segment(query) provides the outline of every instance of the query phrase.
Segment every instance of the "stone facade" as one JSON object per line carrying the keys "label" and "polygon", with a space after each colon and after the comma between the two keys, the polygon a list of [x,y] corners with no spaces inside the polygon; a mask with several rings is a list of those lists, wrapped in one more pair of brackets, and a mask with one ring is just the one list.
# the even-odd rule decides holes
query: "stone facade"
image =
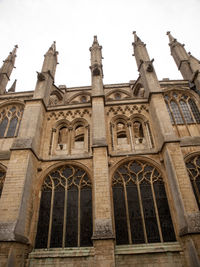
{"label": "stone facade", "polygon": [[[91,86],[71,88],[55,85],[54,80],[57,62],[57,54],[55,42],[46,53],[42,69],[38,74],[35,90],[27,92],[15,92],[16,81],[7,93],[6,86],[14,66],[17,46],[10,54],[0,70],[0,216],[0,267],[10,266],[23,266],[30,267],[37,266],[118,267],[129,266],[152,267],[185,266],[189,267],[200,266],[200,101],[200,65],[198,60],[186,52],[183,46],[168,32],[171,52],[184,80],[164,80],[158,81],[155,70],[147,52],[146,46],[135,33],[133,47],[139,74],[138,78],[127,83],[103,85],[102,49],[95,36],[91,49]],[[90,206],[84,207],[84,200],[79,186],[77,222],[77,246],[65,245],[67,241],[62,231],[61,246],[52,245],[52,236],[59,235],[59,229],[54,227],[54,209],[60,210],[59,202],[55,204],[57,183],[52,188],[49,215],[48,229],[43,228],[48,241],[46,247],[38,247],[41,240],[39,233],[40,219],[45,188],[56,178],[61,187],[64,178],[75,177],[76,170],[85,174],[80,178],[85,181],[84,186],[91,188],[91,223],[92,227],[91,246],[84,246],[83,234],[85,225],[81,220],[85,216],[82,211]],[[128,191],[133,189],[136,184],[140,214],[137,229],[132,228],[133,210],[137,203],[132,204],[133,194]],[[163,207],[159,203],[154,180],[163,185],[166,205],[166,214],[161,211]],[[68,231],[68,211],[74,212],[68,206],[68,190],[65,184],[65,198],[63,221],[63,232]],[[134,241],[134,231],[138,231],[143,228],[144,242]],[[54,174],[61,173],[63,166],[68,166],[68,173],[62,179]],[[157,240],[150,229],[154,222],[158,230]],[[151,201],[154,219],[147,215],[150,209],[147,204]],[[121,200],[117,193],[121,185],[124,189]],[[146,191],[150,188],[149,201],[145,202]],[[119,228],[127,234],[127,241],[122,241],[124,237]],[[128,179],[134,182],[128,190]],[[151,187],[142,187],[148,183],[151,179]],[[169,237],[174,230],[174,236],[169,241]],[[167,232],[168,227],[171,223],[171,232]],[[74,175],[69,176],[70,167]],[[119,224],[126,218],[125,224]]]}

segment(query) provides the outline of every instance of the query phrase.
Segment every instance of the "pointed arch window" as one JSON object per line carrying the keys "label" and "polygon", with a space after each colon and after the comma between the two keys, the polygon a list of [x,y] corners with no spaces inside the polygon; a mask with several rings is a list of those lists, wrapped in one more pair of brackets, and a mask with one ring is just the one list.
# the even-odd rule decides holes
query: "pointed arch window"
{"label": "pointed arch window", "polygon": [[138,160],[133,160],[121,165],[115,172],[113,176],[112,183],[114,210],[116,241],[117,245],[162,242],[170,242],[176,240],[170,213],[167,199],[163,179],[160,172],[152,165],[146,162]]}
{"label": "pointed arch window", "polygon": [[92,238],[92,186],[88,175],[83,169],[73,165],[65,165],[53,171],[46,177],[42,186],[39,217],[35,247],[38,248],[75,247],[92,246],[91,236]]}
{"label": "pointed arch window", "polygon": [[126,126],[124,122],[120,121],[116,124],[117,136],[117,144],[119,145],[123,144],[127,144],[128,142]]}
{"label": "pointed arch window", "polygon": [[74,122],[70,122],[65,120],[60,121],[56,128],[52,128],[51,136],[50,138],[49,155],[53,154],[60,155],[68,155],[82,153],[86,153],[90,151],[90,127],[86,121],[82,119],[83,120],[75,120]]}
{"label": "pointed arch window", "polygon": [[5,182],[5,178],[6,174],[4,170],[2,169],[0,169],[0,198],[2,193],[4,182]]}
{"label": "pointed arch window", "polygon": [[199,208],[200,210],[200,155],[197,155],[193,157],[186,161],[186,165],[187,169],[190,179],[192,186],[196,199]]}
{"label": "pointed arch window", "polygon": [[21,120],[23,112],[23,107],[19,105],[9,105],[5,107],[3,107],[0,111],[0,138],[9,137],[16,137],[18,133]]}
{"label": "pointed arch window", "polygon": [[192,98],[185,94],[171,92],[165,95],[165,100],[168,112],[170,116],[171,121],[173,125],[188,124],[200,123],[200,113],[198,108],[195,102]]}

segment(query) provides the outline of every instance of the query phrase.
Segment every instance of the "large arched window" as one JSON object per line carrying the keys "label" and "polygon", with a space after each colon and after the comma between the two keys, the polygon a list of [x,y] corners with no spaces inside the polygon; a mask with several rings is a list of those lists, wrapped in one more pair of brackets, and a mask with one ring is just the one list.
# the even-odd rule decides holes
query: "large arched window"
{"label": "large arched window", "polygon": [[35,247],[38,248],[72,247],[88,246],[92,246],[91,236],[92,238],[92,189],[91,182],[86,172],[82,168],[72,165],[66,165],[56,169],[48,174],[44,181],[42,188],[41,196],[39,217],[36,240]]}
{"label": "large arched window", "polygon": [[9,105],[4,107],[0,110],[0,138],[7,137],[13,137],[17,136],[23,112],[23,106],[14,104],[13,105]]}
{"label": "large arched window", "polygon": [[200,155],[196,155],[196,156],[190,158],[186,161],[186,165],[187,169],[191,182],[193,189],[199,208],[200,210]]}
{"label": "large arched window", "polygon": [[5,179],[5,175],[6,175],[5,171],[2,169],[0,169],[0,198],[2,193],[2,192]]}
{"label": "large arched window", "polygon": [[161,175],[157,168],[147,162],[139,160],[133,160],[121,165],[115,172],[113,176],[112,182],[114,209],[115,228],[116,236],[116,241],[117,245],[126,244],[153,243],[156,242],[168,242],[176,240],[169,209],[163,180]]}

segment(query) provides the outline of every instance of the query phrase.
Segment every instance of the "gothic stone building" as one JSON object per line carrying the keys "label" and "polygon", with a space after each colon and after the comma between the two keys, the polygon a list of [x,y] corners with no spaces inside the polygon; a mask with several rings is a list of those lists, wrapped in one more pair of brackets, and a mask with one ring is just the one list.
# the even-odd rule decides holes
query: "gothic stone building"
{"label": "gothic stone building", "polygon": [[6,86],[14,66],[17,46],[10,54],[0,70],[0,249],[0,266],[19,267],[47,266],[92,267],[127,267],[132,266],[147,267],[195,267],[200,266],[200,91],[200,65],[198,60],[193,56],[168,32],[171,53],[184,80],[166,80],[158,81],[153,63],[150,59],[145,45],[135,33],[133,47],[139,74],[138,78],[128,83],[104,85],[101,48],[95,35],[91,49],[91,86],[71,88],[54,85],[54,79],[57,62],[57,52],[54,42],[45,55],[42,71],[38,74],[35,90],[27,92],[15,92],[15,83],[6,93]]}

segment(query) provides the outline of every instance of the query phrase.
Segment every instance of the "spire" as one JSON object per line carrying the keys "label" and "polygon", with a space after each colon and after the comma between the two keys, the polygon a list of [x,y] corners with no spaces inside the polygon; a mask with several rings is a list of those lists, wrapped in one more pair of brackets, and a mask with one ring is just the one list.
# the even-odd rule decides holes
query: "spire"
{"label": "spire", "polygon": [[45,58],[43,63],[42,72],[46,72],[50,71],[50,73],[52,76],[53,77],[55,76],[56,66],[58,64],[57,59],[58,52],[56,50],[56,42],[54,41],[44,56]]}
{"label": "spire", "polygon": [[141,80],[143,84],[145,91],[149,93],[150,92],[156,92],[160,91],[160,87],[159,84],[153,65],[153,60],[150,60],[148,52],[146,46],[146,44],[142,42],[140,38],[137,35],[135,31],[133,33],[134,37],[134,41],[133,46],[134,50],[134,54],[138,68],[138,72],[139,71],[141,76]]}
{"label": "spire", "polygon": [[141,62],[148,61],[150,61],[148,53],[146,47],[146,43],[145,45],[137,35],[135,30],[134,32],[133,30],[134,39],[134,43],[132,43],[132,44],[134,48],[134,53],[138,68],[140,68]]}
{"label": "spire", "polygon": [[174,59],[174,60],[184,79],[189,80],[192,74],[192,72],[189,61],[189,55],[186,51],[184,45],[177,41],[177,39],[173,37],[169,31],[168,30],[167,34],[169,38],[169,43],[171,54]]}
{"label": "spire", "polygon": [[17,81],[15,78],[15,80],[10,88],[9,90],[8,88],[8,92],[15,92],[16,87],[16,83]]}
{"label": "spire", "polygon": [[101,65],[102,63],[102,54],[101,49],[102,51],[102,46],[99,45],[98,40],[96,34],[94,37],[93,43],[89,50],[90,50],[91,54],[91,66],[96,63],[97,64]]}
{"label": "spire", "polygon": [[10,52],[8,56],[3,62],[3,64],[0,70],[0,94],[4,94],[6,91],[6,87],[9,80],[11,74],[14,67],[16,55],[16,52],[18,47],[19,46],[15,45],[12,51],[13,52]]}
{"label": "spire", "polygon": [[42,99],[47,106],[49,102],[50,92],[52,87],[54,83],[54,79],[56,70],[57,63],[58,65],[57,58],[58,53],[56,50],[56,42],[54,41],[45,54],[42,68],[41,72],[38,72],[37,78],[36,89],[35,87],[34,98],[37,99]]}
{"label": "spire", "polygon": [[102,54],[101,49],[102,51],[102,46],[99,45],[98,40],[96,34],[94,37],[93,43],[89,50],[90,50],[91,54],[91,63],[90,70],[91,68],[92,81],[93,95],[98,95],[98,94],[102,95],[103,93],[103,80],[102,82],[103,77],[102,58]]}

